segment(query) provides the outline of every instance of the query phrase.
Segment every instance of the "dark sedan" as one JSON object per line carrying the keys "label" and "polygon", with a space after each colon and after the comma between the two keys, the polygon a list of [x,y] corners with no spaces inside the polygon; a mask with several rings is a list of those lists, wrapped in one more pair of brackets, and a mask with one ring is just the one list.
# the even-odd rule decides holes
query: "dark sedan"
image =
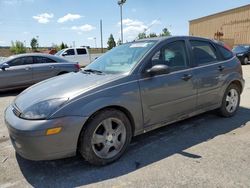
{"label": "dark sedan", "polygon": [[250,57],[250,45],[237,45],[239,46],[235,46],[232,51],[235,53],[239,60],[240,60],[241,64],[245,65],[249,63]]}
{"label": "dark sedan", "polygon": [[41,54],[36,53],[32,54],[25,54],[12,56],[8,58],[1,60],[0,65],[0,91],[4,91],[12,89],[20,88],[24,88],[41,81],[55,76],[71,72],[78,72],[80,68],[77,63],[70,62],[64,59],[59,57],[46,54]]}

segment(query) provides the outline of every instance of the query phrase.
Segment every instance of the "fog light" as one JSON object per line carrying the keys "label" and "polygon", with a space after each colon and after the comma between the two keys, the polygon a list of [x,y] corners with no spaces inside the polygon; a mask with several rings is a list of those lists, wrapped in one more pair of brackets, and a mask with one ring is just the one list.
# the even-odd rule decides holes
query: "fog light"
{"label": "fog light", "polygon": [[61,132],[62,127],[59,127],[55,128],[47,129],[46,134],[47,135],[52,135],[57,134]]}

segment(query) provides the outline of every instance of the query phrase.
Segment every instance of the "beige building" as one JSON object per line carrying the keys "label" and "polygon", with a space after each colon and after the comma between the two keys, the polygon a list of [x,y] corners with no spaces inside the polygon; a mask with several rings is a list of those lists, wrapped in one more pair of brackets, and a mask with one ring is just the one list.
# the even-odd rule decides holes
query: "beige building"
{"label": "beige building", "polygon": [[226,43],[231,47],[238,44],[250,44],[250,4],[245,6],[244,6],[211,15],[189,21],[189,34],[194,36],[198,36],[220,40],[224,41]]}

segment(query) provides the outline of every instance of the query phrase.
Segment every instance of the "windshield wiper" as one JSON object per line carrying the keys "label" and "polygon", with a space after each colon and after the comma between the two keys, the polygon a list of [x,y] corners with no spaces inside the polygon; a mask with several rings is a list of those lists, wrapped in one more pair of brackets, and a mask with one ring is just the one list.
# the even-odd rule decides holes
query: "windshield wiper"
{"label": "windshield wiper", "polygon": [[92,73],[103,74],[103,72],[98,70],[92,69],[83,69],[83,71]]}

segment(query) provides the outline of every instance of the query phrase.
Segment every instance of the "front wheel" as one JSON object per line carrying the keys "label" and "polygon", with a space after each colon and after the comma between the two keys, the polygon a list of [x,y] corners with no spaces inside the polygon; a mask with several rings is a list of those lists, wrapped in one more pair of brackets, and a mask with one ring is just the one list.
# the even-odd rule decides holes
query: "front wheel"
{"label": "front wheel", "polygon": [[226,90],[226,91],[223,98],[222,104],[219,110],[220,114],[225,117],[230,117],[234,115],[237,111],[239,107],[240,99],[240,91],[238,86],[234,84],[231,84]]}
{"label": "front wheel", "polygon": [[132,134],[131,125],[129,120],[125,114],[120,111],[113,109],[107,109],[98,113],[93,117],[91,119],[86,126],[85,130],[83,130],[80,136],[80,143],[79,150],[82,156],[90,163],[96,165],[104,165],[113,162],[119,158],[125,151],[131,140]]}

